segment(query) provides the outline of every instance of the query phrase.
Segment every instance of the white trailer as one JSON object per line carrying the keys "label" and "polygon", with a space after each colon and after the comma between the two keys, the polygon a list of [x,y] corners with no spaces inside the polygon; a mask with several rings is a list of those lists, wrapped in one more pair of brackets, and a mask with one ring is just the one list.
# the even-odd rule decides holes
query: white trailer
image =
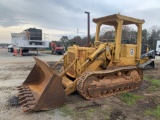
{"label": "white trailer", "polygon": [[[12,38],[11,40],[11,44],[12,45],[8,46],[8,51],[11,52],[13,51],[13,47],[17,48],[15,49],[20,49],[20,48],[25,51],[29,51],[29,49],[34,48],[32,49],[36,49],[38,50],[40,48],[49,48],[49,41],[44,40],[40,39],[39,41],[39,39],[33,40],[34,39],[30,40],[30,36],[31,36],[29,32],[28,31],[24,31],[21,33],[11,33]],[[39,38],[39,37],[40,36],[36,37]],[[36,38],[35,36],[34,38]],[[40,38],[42,38],[41,36]],[[32,37],[33,39],[33,36]]]}
{"label": "white trailer", "polygon": [[160,55],[160,40],[157,40],[156,51],[156,55]]}
{"label": "white trailer", "polygon": [[12,38],[11,42],[13,46],[16,46],[22,48],[48,48],[49,46],[49,41],[39,40],[29,40],[27,37],[27,33],[23,32],[24,33],[11,33]]}

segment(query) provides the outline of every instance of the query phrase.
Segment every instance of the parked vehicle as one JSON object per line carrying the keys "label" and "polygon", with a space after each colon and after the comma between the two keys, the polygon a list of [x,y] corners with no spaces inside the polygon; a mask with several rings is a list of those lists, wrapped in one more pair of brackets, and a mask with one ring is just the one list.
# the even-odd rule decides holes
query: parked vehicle
{"label": "parked vehicle", "polygon": [[29,49],[34,49],[38,50],[40,48],[48,48],[49,46],[49,41],[42,40],[42,31],[43,30],[34,28],[31,28],[27,29],[20,33],[11,33],[12,38],[11,41],[11,45],[8,46],[8,52],[13,52],[15,46],[17,50],[18,53],[21,47],[23,53],[25,52],[29,52]]}
{"label": "parked vehicle", "polygon": [[10,45],[6,48],[8,48],[8,52],[13,52],[13,45]]}
{"label": "parked vehicle", "polygon": [[145,44],[144,43],[141,47],[141,58],[139,66],[144,69],[151,69],[155,68],[155,61],[154,63],[155,57],[155,50],[151,50],[149,45]]}
{"label": "parked vehicle", "polygon": [[52,54],[59,54],[63,55],[65,53],[65,49],[63,43],[59,41],[53,41],[50,43],[51,51],[52,49]]}
{"label": "parked vehicle", "polygon": [[160,40],[157,40],[156,51],[156,55],[160,55]]}
{"label": "parked vehicle", "polygon": [[[13,53],[14,51],[14,45],[9,45],[8,48],[8,52],[9,52]],[[29,52],[29,48],[22,48],[22,53],[28,53]],[[20,48],[19,48],[15,46],[18,53],[19,51],[20,53]]]}

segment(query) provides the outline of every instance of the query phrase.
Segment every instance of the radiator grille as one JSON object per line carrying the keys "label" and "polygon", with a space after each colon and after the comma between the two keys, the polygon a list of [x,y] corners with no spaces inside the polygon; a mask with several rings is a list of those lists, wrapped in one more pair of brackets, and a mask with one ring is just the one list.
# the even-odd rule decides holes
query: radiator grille
{"label": "radiator grille", "polygon": [[[67,71],[67,72],[71,77],[75,77],[76,76],[75,73],[75,64],[73,64]],[[69,66],[75,59],[75,53],[69,52],[68,53],[68,65],[66,66]]]}

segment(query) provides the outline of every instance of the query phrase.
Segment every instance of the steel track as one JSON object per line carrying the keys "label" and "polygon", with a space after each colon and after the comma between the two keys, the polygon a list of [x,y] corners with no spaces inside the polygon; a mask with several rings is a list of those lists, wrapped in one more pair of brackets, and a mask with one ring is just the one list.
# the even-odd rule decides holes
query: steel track
{"label": "steel track", "polygon": [[[136,67],[137,66],[127,66],[129,67],[124,67],[110,68],[106,70],[98,71],[89,72],[85,72],[78,78],[77,85],[77,91],[85,98],[91,100],[100,98],[104,98],[104,97],[113,95],[129,91],[134,90],[139,88],[142,83],[143,75],[142,75],[143,73],[141,69]],[[117,86],[107,88],[107,90],[102,92],[101,95],[102,96],[96,97],[97,98],[91,96],[85,91],[84,90],[84,85],[87,78],[92,75],[97,76],[95,77],[108,74],[119,71],[131,71],[133,70],[137,70],[140,76],[140,80],[139,80],[135,82],[124,84],[120,84]]]}

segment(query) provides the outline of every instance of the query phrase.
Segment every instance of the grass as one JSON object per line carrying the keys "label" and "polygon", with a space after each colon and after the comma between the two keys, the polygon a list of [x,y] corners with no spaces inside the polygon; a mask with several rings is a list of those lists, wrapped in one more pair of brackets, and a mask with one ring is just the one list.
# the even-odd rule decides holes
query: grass
{"label": "grass", "polygon": [[76,117],[77,113],[77,112],[71,109],[66,105],[62,105],[64,106],[60,107],[60,111],[61,111],[63,116],[69,116]]}
{"label": "grass", "polygon": [[54,110],[50,110],[48,111],[45,112],[50,115],[54,115]]}
{"label": "grass", "polygon": [[90,108],[83,113],[86,115],[86,119],[89,120],[94,116],[95,110],[92,108]]}
{"label": "grass", "polygon": [[60,107],[60,109],[59,109],[62,113],[63,116],[70,116],[74,119],[77,119],[78,116],[81,116],[82,113],[84,117],[85,116],[86,119],[89,120],[94,116],[95,110],[92,108],[87,109],[82,111],[78,111],[70,108],[66,105],[62,105],[64,106]]}
{"label": "grass", "polygon": [[[68,105],[64,105],[58,109],[61,111],[61,115],[66,117],[69,116],[74,120],[78,120],[76,119],[81,118],[87,120],[93,120],[91,119],[95,118],[95,114],[97,113],[97,109],[95,108],[85,108],[81,110],[82,109],[78,110],[73,108],[73,109],[68,106]],[[106,115],[107,114],[103,114],[102,112],[102,115],[106,117]],[[108,113],[107,115],[108,116]]]}
{"label": "grass", "polygon": [[152,115],[157,118],[160,119],[160,105],[159,105],[155,108],[157,109],[151,110],[149,110],[145,111],[145,115]]}
{"label": "grass", "polygon": [[106,109],[102,111],[102,115],[103,115],[105,120],[110,120],[110,116],[112,109],[110,108],[106,108]]}
{"label": "grass", "polygon": [[118,94],[118,98],[122,100],[122,101],[126,103],[130,106],[135,104],[139,99],[144,98],[142,96],[136,95],[132,93],[126,92],[128,93],[123,93],[119,95]]}
{"label": "grass", "polygon": [[144,76],[144,80],[148,81],[151,85],[148,89],[148,90],[153,91],[159,90],[160,88],[160,80],[150,78],[146,76]]}

